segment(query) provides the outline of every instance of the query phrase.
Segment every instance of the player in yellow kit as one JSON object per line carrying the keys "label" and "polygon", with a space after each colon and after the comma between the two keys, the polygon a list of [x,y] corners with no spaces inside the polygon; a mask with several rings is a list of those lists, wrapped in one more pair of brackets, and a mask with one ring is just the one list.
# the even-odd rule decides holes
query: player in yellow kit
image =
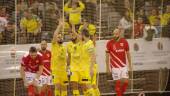
{"label": "player in yellow kit", "polygon": [[68,80],[67,76],[66,67],[67,66],[66,59],[67,58],[66,55],[66,49],[63,45],[62,42],[63,44],[63,39],[61,38],[63,38],[61,33],[59,33],[62,27],[63,27],[63,24],[60,19],[60,22],[56,30],[55,30],[52,42],[51,51],[52,55],[51,60],[51,65],[52,73],[54,77],[53,80],[54,85],[55,83],[55,96],[67,96],[67,84]]}
{"label": "player in yellow kit", "polygon": [[[95,37],[96,32],[96,28],[95,25],[94,25],[88,22],[90,21],[87,19],[83,19],[83,23],[79,28],[78,33],[79,33],[83,32],[81,31],[85,29],[88,30],[90,37],[90,38],[93,42],[94,46],[96,45],[96,37],[95,39],[96,35]],[[91,83],[93,88],[95,92],[95,96],[100,96],[100,92],[97,85],[97,75],[98,69],[97,71],[98,67],[96,63],[94,66],[94,75],[92,76]]]}
{"label": "player in yellow kit", "polygon": [[81,43],[78,39],[76,35],[74,33],[70,33],[71,41],[67,44],[68,60],[68,65],[70,69],[71,74],[70,79],[70,81],[71,87],[73,91],[73,96],[78,96],[80,95],[78,87],[78,84],[80,80],[80,63],[82,52]]}
{"label": "player in yellow kit", "polygon": [[82,53],[80,69],[81,77],[82,78],[80,83],[81,85],[85,96],[96,96],[92,87],[91,81],[94,74],[94,70],[95,60],[96,59],[95,54],[95,49],[94,44],[92,40],[90,40],[90,35],[88,31],[89,30],[83,29],[81,33],[83,42],[82,47]]}

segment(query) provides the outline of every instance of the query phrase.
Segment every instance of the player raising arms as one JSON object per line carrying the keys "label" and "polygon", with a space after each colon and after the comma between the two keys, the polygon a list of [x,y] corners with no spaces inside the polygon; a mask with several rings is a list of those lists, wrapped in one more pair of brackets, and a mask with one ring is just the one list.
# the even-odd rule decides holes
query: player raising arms
{"label": "player raising arms", "polygon": [[63,37],[61,33],[60,32],[61,28],[62,30],[63,25],[62,20],[59,20],[59,26],[58,24],[57,28],[54,33],[52,42],[51,51],[52,55],[51,60],[51,66],[53,77],[54,75],[53,82],[55,86],[55,96],[67,96],[67,85],[66,85],[68,81],[66,69],[67,65],[66,60],[67,59],[66,54],[66,49],[63,45]]}
{"label": "player raising arms", "polygon": [[41,50],[39,52],[42,54],[43,58],[44,67],[43,68],[43,72],[41,76],[40,77],[40,82],[42,86],[41,92],[40,96],[46,96],[47,93],[47,96],[52,96],[52,88],[51,90],[50,85],[52,85],[52,81],[51,70],[51,51],[50,51],[47,49],[48,45],[47,47],[47,42],[44,40],[42,40],[41,43]]}
{"label": "player raising arms", "polygon": [[80,96],[79,89],[78,90],[78,85],[80,81],[81,78],[80,73],[80,64],[82,52],[82,48],[81,48],[82,46],[80,38],[79,38],[77,33],[75,32],[75,28],[76,27],[72,26],[72,32],[70,33],[71,41],[67,44],[68,60],[68,65],[71,73],[70,76],[70,81],[71,87],[73,90],[73,96]]}
{"label": "player raising arms", "polygon": [[[27,88],[28,92],[28,96],[36,96],[40,93],[38,86],[40,75],[42,74],[43,70],[43,66],[42,57],[41,55],[37,53],[37,49],[34,47],[30,47],[29,52],[29,53],[24,55],[22,59],[21,64],[20,73],[22,78],[24,82],[24,84]],[[35,91],[38,90],[39,92]]]}
{"label": "player raising arms", "polygon": [[[80,33],[81,35],[82,30],[85,30],[83,29],[88,30],[90,37],[90,38],[93,42],[95,48],[96,42],[96,29],[95,25],[91,24],[88,19],[83,19],[83,23],[79,28],[78,33]],[[95,96],[100,96],[100,92],[97,85],[97,75],[98,71],[97,73],[98,69],[97,71],[98,67],[96,63],[95,63],[94,67],[93,71],[94,69],[94,73],[91,79],[92,86],[94,90],[95,94]]]}
{"label": "player raising arms", "polygon": [[82,78],[81,85],[84,92],[84,95],[87,96],[97,96],[94,93],[94,91],[91,84],[91,80],[94,74],[94,67],[96,59],[95,54],[95,49],[94,44],[92,40],[90,40],[90,35],[88,31],[89,30],[84,29],[81,33],[83,42],[82,47],[82,57],[80,65],[81,69],[80,67]]}
{"label": "player raising arms", "polygon": [[[122,96],[122,94],[126,91],[128,84],[128,68],[129,66],[129,71],[132,71],[131,58],[129,51],[129,47],[128,43],[125,39],[120,37],[121,36],[121,32],[122,30],[118,28],[113,31],[113,39],[112,39],[107,42],[106,49],[107,47],[106,54],[106,62],[107,70],[108,72],[112,71],[113,80],[117,81],[116,82],[115,86],[115,90],[117,94],[117,96]],[[126,57],[127,55],[128,63],[126,63],[126,62]]]}

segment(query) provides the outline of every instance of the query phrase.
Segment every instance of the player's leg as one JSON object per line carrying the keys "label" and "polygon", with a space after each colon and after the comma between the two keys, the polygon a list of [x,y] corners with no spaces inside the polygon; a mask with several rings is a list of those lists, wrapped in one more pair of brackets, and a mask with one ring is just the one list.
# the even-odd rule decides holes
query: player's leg
{"label": "player's leg", "polygon": [[78,87],[79,75],[79,73],[75,71],[73,71],[70,78],[71,89],[73,90],[73,96],[79,96],[80,95]]}
{"label": "player's leg", "polygon": [[53,82],[55,86],[55,91],[54,89],[55,96],[61,96],[61,89],[60,76],[59,72],[53,72]]}
{"label": "player's leg", "polygon": [[46,86],[47,79],[47,76],[40,76],[38,88],[39,89],[39,93],[40,95],[38,96],[45,96],[46,92],[46,88],[47,84]]}
{"label": "player's leg", "polygon": [[61,96],[67,96],[67,87],[68,83],[67,72],[65,71],[63,71],[60,76],[61,76]]}
{"label": "player's leg", "polygon": [[47,90],[47,96],[53,96],[52,87],[53,83],[52,80],[52,76],[48,76],[47,83],[46,92]]}
{"label": "player's leg", "polygon": [[97,85],[97,64],[95,64],[94,69],[94,74],[91,80],[92,86],[94,90],[95,96],[100,96],[100,92]]}
{"label": "player's leg", "polygon": [[121,78],[122,85],[121,88],[122,94],[125,92],[128,86],[128,81],[129,81],[128,77],[129,79],[128,72],[128,68],[127,67],[123,67],[121,70],[122,74],[121,75],[122,80]]}
{"label": "player's leg", "polygon": [[35,77],[35,74],[34,73],[26,72],[25,73],[25,79],[24,84],[27,88],[28,94],[28,96],[36,96],[37,91],[36,93],[36,87],[33,82]]}
{"label": "player's leg", "polygon": [[121,79],[120,75],[121,73],[119,68],[112,68],[112,75],[113,79],[115,82],[115,89],[117,96],[122,96],[121,85],[121,80],[119,79]]}
{"label": "player's leg", "polygon": [[91,77],[89,73],[91,72],[88,71],[82,71],[81,74],[81,79],[80,77],[81,81],[82,82],[80,82],[82,90],[83,90],[84,96],[95,96],[94,91],[91,84]]}

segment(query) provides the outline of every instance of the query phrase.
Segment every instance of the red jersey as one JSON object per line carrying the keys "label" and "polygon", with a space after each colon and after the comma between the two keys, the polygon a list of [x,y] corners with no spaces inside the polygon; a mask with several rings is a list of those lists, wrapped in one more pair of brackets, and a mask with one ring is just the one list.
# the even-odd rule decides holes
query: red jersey
{"label": "red jersey", "polygon": [[46,52],[40,51],[41,55],[42,53],[43,58],[43,62],[44,66],[42,75],[48,76],[51,75],[51,67],[50,69],[51,65],[51,52],[48,50],[44,51]]}
{"label": "red jersey", "polygon": [[127,39],[122,38],[120,39],[118,40],[120,41],[116,41],[113,39],[109,41],[108,41],[106,46],[107,48],[107,52],[108,52],[110,56],[110,61],[109,59],[110,63],[111,68],[114,68],[112,67],[117,68],[125,67],[127,65],[126,62],[126,51],[129,51],[129,46],[127,41],[125,40]]}
{"label": "red jersey", "polygon": [[24,69],[24,71],[28,72],[35,73],[38,71],[39,71],[39,66],[43,64],[42,59],[42,58],[41,54],[37,54],[36,58],[34,59],[33,60],[29,54],[25,54],[22,58],[21,65],[22,66],[26,67]]}

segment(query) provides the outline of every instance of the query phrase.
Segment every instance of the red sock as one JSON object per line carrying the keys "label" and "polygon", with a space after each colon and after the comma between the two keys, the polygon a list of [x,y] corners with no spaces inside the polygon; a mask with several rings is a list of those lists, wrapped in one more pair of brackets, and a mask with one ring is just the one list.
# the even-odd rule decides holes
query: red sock
{"label": "red sock", "polygon": [[33,85],[29,85],[28,88],[28,96],[35,96],[35,89]]}
{"label": "red sock", "polygon": [[117,96],[122,96],[121,87],[120,82],[121,84],[120,80],[117,80],[115,86],[115,90],[117,94]]}
{"label": "red sock", "polygon": [[128,86],[128,80],[125,80],[124,84],[122,86],[122,93],[126,92],[126,90]]}
{"label": "red sock", "polygon": [[39,96],[45,96],[45,92],[43,91],[41,91]]}
{"label": "red sock", "polygon": [[48,88],[48,95],[46,96],[53,96],[52,93],[52,89],[50,88]]}

